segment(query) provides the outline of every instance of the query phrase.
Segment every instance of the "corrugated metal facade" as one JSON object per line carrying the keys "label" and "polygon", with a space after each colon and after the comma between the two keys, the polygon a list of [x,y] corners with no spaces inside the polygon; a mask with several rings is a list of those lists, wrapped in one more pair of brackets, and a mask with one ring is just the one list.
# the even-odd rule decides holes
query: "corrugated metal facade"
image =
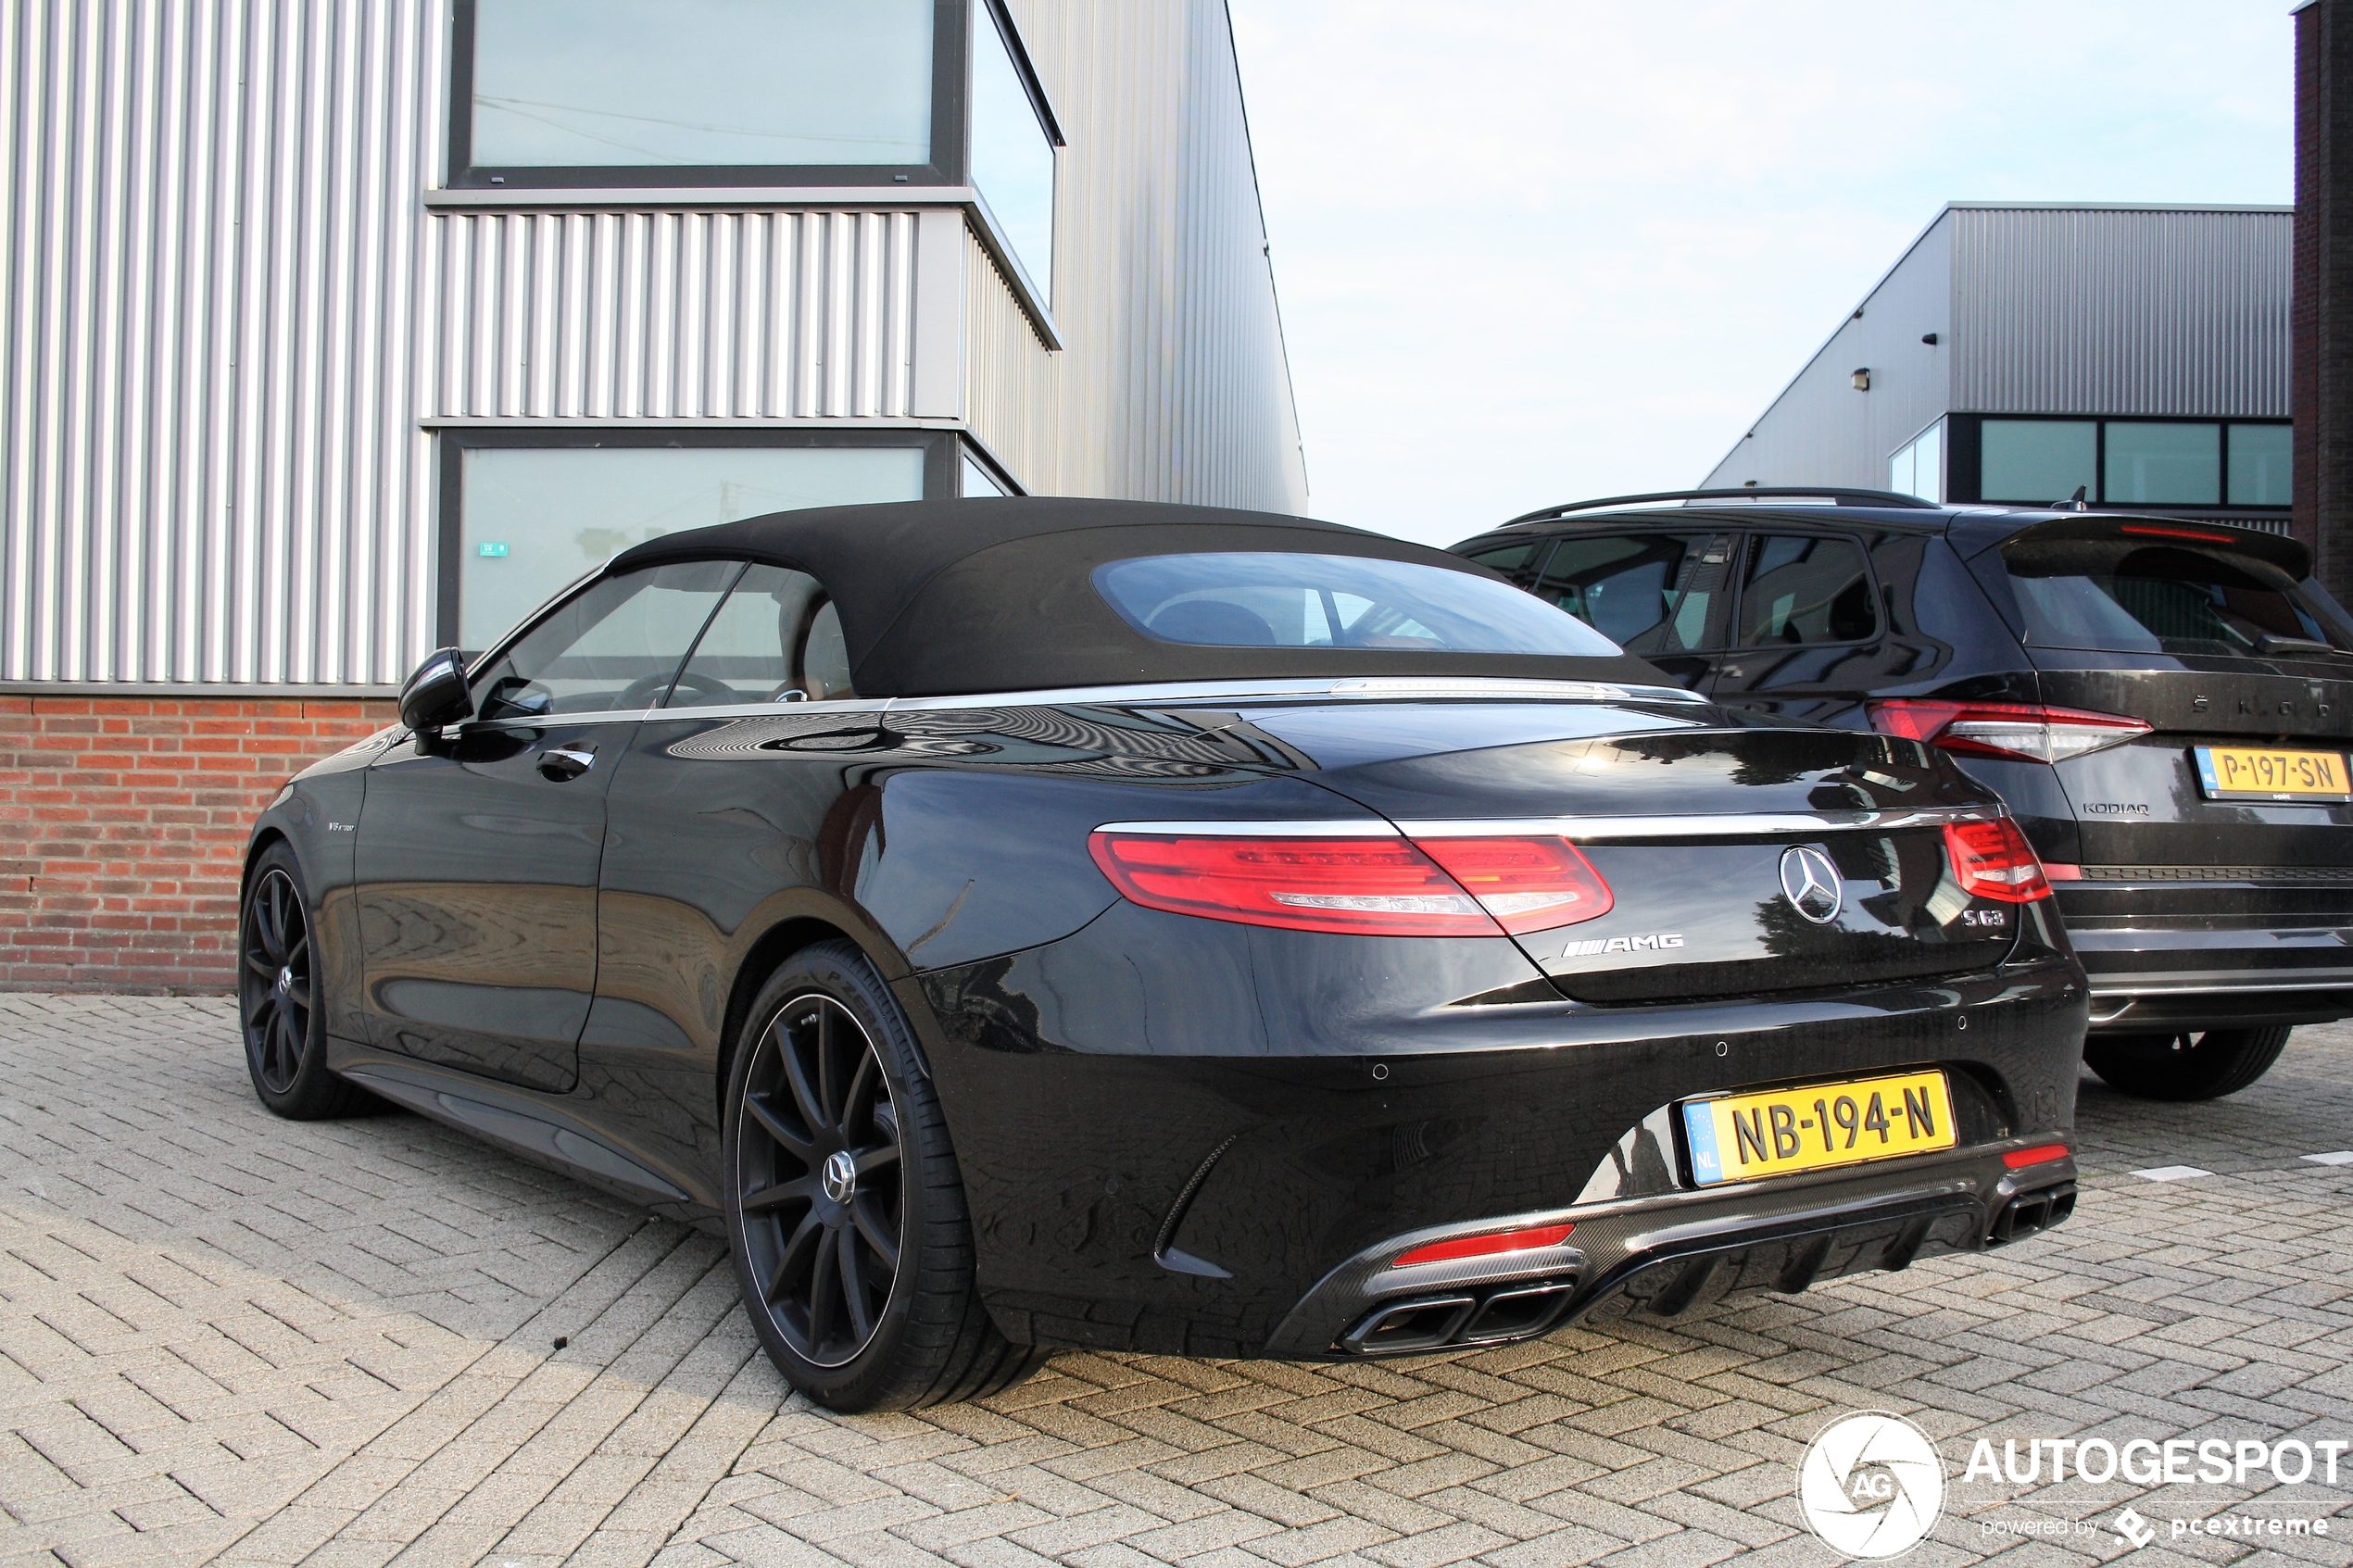
{"label": "corrugated metal facade", "polygon": [[[0,681],[380,685],[396,682],[434,640],[434,420],[581,428],[598,420],[912,421],[926,386],[961,358],[971,424],[1028,490],[1299,508],[1305,489],[1222,0],[1033,1],[1013,7],[1064,124],[1058,320],[1068,351],[1049,354],[979,247],[917,244],[935,217],[858,200],[671,201],[521,198],[508,207],[436,207],[447,47],[445,0],[83,0],[0,6]],[[924,289],[917,260],[962,273],[945,292]],[[943,299],[966,315],[951,322],[916,303]]]}
{"label": "corrugated metal facade", "polygon": [[6,514],[0,679],[312,683],[391,681],[430,631],[429,441],[415,423],[424,344],[416,317],[420,191],[433,179],[441,61],[439,7],[430,0],[278,0],[272,4],[148,4],[139,0],[82,0],[0,7],[0,166],[7,175],[0,273],[0,362],[8,377],[0,442]]}
{"label": "corrugated metal facade", "polygon": [[[2284,418],[2288,412],[2290,213],[2284,209],[1954,206],[1944,209],[1756,422],[1703,483],[1886,485],[1890,453],[1944,413]],[[1851,371],[1870,367],[1870,391],[1854,391]]]}
{"label": "corrugated metal facade", "polygon": [[2284,211],[2170,211],[2120,209],[1957,208],[1950,214],[1953,280],[1953,408],[1969,411],[2287,417],[2292,216]]}
{"label": "corrugated metal facade", "polygon": [[1058,173],[1054,320],[1068,350],[1048,355],[993,266],[975,249],[968,267],[967,422],[1034,492],[1193,502],[1298,513],[1306,506],[1306,485],[1231,35],[1224,0],[1009,0],[1068,141]]}
{"label": "corrugated metal facade", "polygon": [[690,211],[434,212],[426,224],[427,353],[437,359],[427,378],[429,415],[514,419],[617,418],[895,418],[910,413],[916,218],[914,211]]}
{"label": "corrugated metal facade", "polygon": [[[1757,422],[1754,438],[1744,439],[1705,482],[1710,487],[1806,482],[1883,487],[1888,480],[1888,456],[1950,408],[1952,281],[1948,212],[1921,236]],[[1856,392],[1850,379],[1856,369],[1869,370],[1869,391]],[[1920,342],[1930,332],[1939,336],[1938,346]]]}

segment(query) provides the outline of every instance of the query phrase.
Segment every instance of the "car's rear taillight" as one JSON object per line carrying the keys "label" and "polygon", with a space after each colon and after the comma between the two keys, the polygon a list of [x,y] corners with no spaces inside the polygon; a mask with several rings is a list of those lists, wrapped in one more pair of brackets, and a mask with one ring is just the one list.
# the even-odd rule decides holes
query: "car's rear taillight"
{"label": "car's rear taillight", "polygon": [[1574,846],[1558,837],[1426,838],[1416,841],[1508,932],[1516,935],[1553,929],[1597,918],[1611,909],[1615,897],[1604,881]]}
{"label": "car's rear taillight", "polygon": [[1225,836],[1114,832],[1090,834],[1089,852],[1111,883],[1130,901],[1151,909],[1255,924],[1343,934],[1390,935],[1484,935],[1544,930],[1598,917],[1612,906],[1609,888],[1573,847],[1557,838],[1454,838],[1419,845],[1401,837]]}
{"label": "car's rear taillight", "polygon": [[1921,698],[1887,698],[1867,704],[1871,723],[1878,732],[1922,741],[1958,754],[2056,763],[2151,734],[2151,724],[2134,718],[2041,705],[1967,702]]}
{"label": "car's rear taillight", "polygon": [[2021,905],[2050,897],[2052,892],[2034,850],[2014,821],[2005,816],[1994,821],[1948,823],[1943,829],[1954,876],[1963,890],[1972,897]]}

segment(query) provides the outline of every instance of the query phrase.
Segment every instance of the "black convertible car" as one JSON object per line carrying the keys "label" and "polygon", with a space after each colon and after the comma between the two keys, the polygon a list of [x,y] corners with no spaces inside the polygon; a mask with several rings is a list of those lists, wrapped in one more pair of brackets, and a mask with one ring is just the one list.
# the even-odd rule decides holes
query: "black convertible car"
{"label": "black convertible car", "polygon": [[259,818],[247,863],[240,935],[245,1037],[257,1092],[282,1115],[330,1116],[371,1092],[676,1216],[724,1226],[752,1323],[789,1380],[835,1409],[900,1407],[994,1391],[1063,1345],[1221,1357],[1355,1358],[1525,1338],[1583,1313],[1656,1312],[2009,1241],[2063,1218],[2075,1193],[2068,1137],[2087,996],[2032,852],[1994,797],[1927,745],[1712,709],[1578,621],[1460,558],[1335,526],[1208,508],[1022,498],[793,512],[663,538],[623,553],[471,665],[444,650],[403,689],[401,724],[301,773]]}

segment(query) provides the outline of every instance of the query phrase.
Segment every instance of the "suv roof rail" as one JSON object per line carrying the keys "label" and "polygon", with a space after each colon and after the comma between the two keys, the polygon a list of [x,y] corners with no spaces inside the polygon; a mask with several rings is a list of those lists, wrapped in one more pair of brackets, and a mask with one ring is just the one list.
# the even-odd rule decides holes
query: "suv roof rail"
{"label": "suv roof rail", "polygon": [[1715,499],[1751,500],[1761,498],[1806,499],[1843,506],[1893,507],[1913,509],[1941,509],[1940,504],[1896,492],[1834,486],[1778,486],[1689,490],[1611,496],[1546,508],[1511,519],[1503,527],[1551,520],[1575,513],[1637,504],[1673,501],[1687,502]]}

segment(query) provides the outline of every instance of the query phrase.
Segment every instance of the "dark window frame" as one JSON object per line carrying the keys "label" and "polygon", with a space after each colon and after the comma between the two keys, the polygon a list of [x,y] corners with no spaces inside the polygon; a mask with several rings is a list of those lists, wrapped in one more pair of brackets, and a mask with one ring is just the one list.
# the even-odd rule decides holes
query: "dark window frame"
{"label": "dark window frame", "polygon": [[[2293,427],[2293,420],[2274,417],[1980,413],[1950,413],[1942,417],[1947,421],[1946,462],[1947,506],[1998,505],[2039,507],[2066,497],[2015,498],[1985,496],[1982,481],[1982,432],[1985,421],[2092,423],[2095,427],[2095,483],[2085,504],[2107,508],[2164,512],[2193,508],[2200,512],[2230,512],[2257,517],[2285,516],[2290,507],[2241,505],[2230,502],[2232,426]],[[2200,425],[2220,427],[2220,460],[2217,502],[2141,502],[2111,500],[2107,494],[2108,426],[2111,423]]]}
{"label": "dark window frame", "polygon": [[[1722,647],[1700,651],[1738,656],[1756,653],[1793,652],[1818,648],[1860,648],[1877,645],[1888,635],[1890,617],[1882,585],[1877,576],[1872,546],[1861,533],[1832,528],[1809,527],[1799,521],[1768,529],[1753,523],[1734,531],[1739,540],[1734,559],[1735,569],[1729,576],[1724,636],[1734,639]],[[1846,542],[1856,550],[1864,568],[1863,578],[1869,588],[1875,630],[1864,638],[1790,644],[1739,643],[1747,585],[1746,549],[1756,540],[1766,536],[1835,539]]]}
{"label": "dark window frame", "polygon": [[900,448],[924,451],[922,499],[954,497],[960,489],[962,451],[957,432],[940,430],[833,430],[764,427],[744,430],[707,427],[673,430],[642,427],[597,431],[499,427],[447,427],[436,431],[434,504],[436,548],[434,617],[436,646],[458,646],[463,556],[463,453],[472,449],[716,448]]}
{"label": "dark window frame", "polygon": [[[479,166],[472,162],[472,112],[478,0],[452,0],[445,127],[447,189],[507,190],[801,186],[958,185],[967,182],[966,136],[971,8],[975,4],[994,8],[997,0],[934,0],[930,160],[923,163],[891,164]],[[1026,53],[1015,44],[1014,56],[1027,82],[1035,82]]]}
{"label": "dark window frame", "polygon": [[[1740,586],[1737,565],[1748,537],[1747,525],[1718,521],[1702,526],[1686,521],[1680,525],[1654,524],[1631,527],[1564,530],[1547,535],[1548,545],[1538,558],[1539,567],[1523,590],[1535,594],[1559,544],[1572,538],[1715,534],[1730,538],[1732,554],[1719,608],[1710,611],[1710,629],[1728,638],[1735,634]],[[1656,655],[1635,655],[1640,658],[1708,658],[1741,651],[1736,644],[1712,641],[1700,646]]]}

